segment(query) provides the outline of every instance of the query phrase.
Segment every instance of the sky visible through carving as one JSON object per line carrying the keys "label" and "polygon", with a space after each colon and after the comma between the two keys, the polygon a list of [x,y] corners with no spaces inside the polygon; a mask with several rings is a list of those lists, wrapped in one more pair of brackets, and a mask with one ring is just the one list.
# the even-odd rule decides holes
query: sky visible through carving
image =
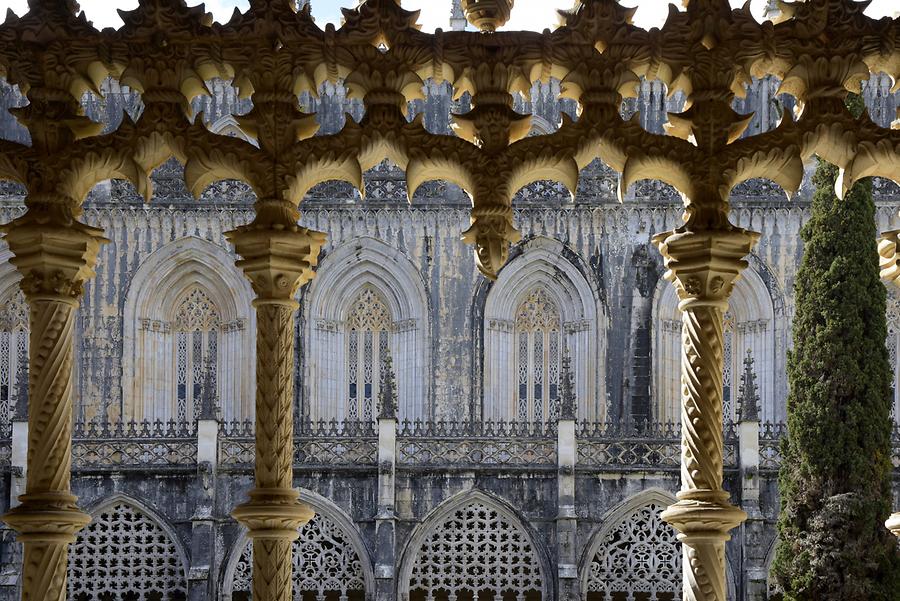
{"label": "sky visible through carving", "polygon": [[[574,0],[517,0],[512,21],[504,28],[513,30],[522,29],[539,31],[557,24],[556,10],[571,8]],[[115,9],[131,9],[137,6],[137,0],[79,0],[80,6],[97,28],[118,27],[121,23]],[[432,31],[436,28],[448,29],[451,0],[403,0],[404,8],[421,10],[420,21],[425,31]],[[668,2],[664,0],[624,0],[623,4],[637,6],[636,23],[646,28],[662,25],[668,12]],[[339,25],[341,20],[340,8],[357,6],[356,0],[312,0],[313,12],[317,22],[321,27],[330,22]],[[227,21],[235,7],[245,11],[249,0],[206,0],[206,7],[218,21]],[[874,0],[867,13],[872,17],[893,16],[900,8],[899,0]],[[1,20],[9,7],[19,16],[27,11],[27,0],[0,0]],[[758,19],[762,19],[766,0],[751,0],[751,7]],[[740,7],[745,0],[730,0],[733,7]],[[187,0],[190,5],[200,4],[200,0]]]}

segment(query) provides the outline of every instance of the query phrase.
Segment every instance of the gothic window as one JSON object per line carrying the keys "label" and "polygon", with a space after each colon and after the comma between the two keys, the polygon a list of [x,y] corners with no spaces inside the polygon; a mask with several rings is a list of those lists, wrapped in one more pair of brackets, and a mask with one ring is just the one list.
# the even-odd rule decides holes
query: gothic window
{"label": "gothic window", "polygon": [[[734,382],[735,374],[740,374],[740,368],[736,369],[734,363],[735,359],[734,344],[735,338],[734,334],[735,328],[735,319],[729,311],[724,317],[724,334],[723,357],[724,368],[723,379],[723,418],[724,422],[734,421],[735,417],[734,410],[734,399],[737,393],[737,389]],[[743,356],[738,352],[738,359]]]}
{"label": "gothic window", "polygon": [[[326,599],[335,601],[362,600],[365,594],[365,582],[362,561],[350,543],[348,534],[336,522],[318,512],[315,517],[301,529],[299,539],[293,543],[293,583],[295,599],[299,601],[322,601]],[[232,601],[249,601],[252,581],[252,542],[248,541],[236,566],[232,582]]]}
{"label": "gothic window", "polygon": [[428,534],[419,549],[411,572],[409,584],[410,599],[425,601],[466,599],[514,599],[521,601],[541,598],[543,587],[543,579],[537,554],[526,533],[495,509],[480,502],[474,502],[452,513]]}
{"label": "gothic window", "polygon": [[215,374],[217,370],[218,334],[220,326],[220,317],[218,311],[207,295],[202,290],[195,288],[186,295],[179,305],[174,320],[175,342],[176,418],[182,422],[193,419],[193,410],[200,402],[205,370],[209,368]]}
{"label": "gothic window", "polygon": [[544,289],[538,288],[530,294],[517,310],[515,322],[515,338],[517,347],[515,356],[517,384],[516,391],[516,416],[520,421],[541,422],[554,419],[558,415],[561,343],[562,344],[559,309]]}
{"label": "gothic window", "polygon": [[587,586],[587,601],[674,601],[681,598],[682,578],[682,551],[673,528],[661,520],[660,515],[664,508],[663,504],[653,502],[634,509],[621,523],[605,534],[591,563]]}
{"label": "gothic window", "polygon": [[9,424],[12,410],[16,396],[17,380],[20,365],[27,361],[28,345],[28,309],[23,294],[19,292],[3,304],[0,309],[0,429]]}
{"label": "gothic window", "polygon": [[346,419],[371,421],[375,418],[380,376],[380,367],[382,359],[388,351],[390,331],[392,323],[390,312],[375,290],[367,287],[363,290],[352,304],[347,317],[347,408]]}
{"label": "gothic window", "polygon": [[70,548],[68,570],[68,599],[75,601],[106,601],[111,599],[136,601],[183,600],[187,598],[187,587],[183,563],[173,541],[161,527],[147,516],[127,504],[119,503],[95,516],[91,524],[78,534],[77,540]]}
{"label": "gothic window", "polygon": [[898,363],[898,339],[900,339],[900,296],[892,291],[887,295],[887,325],[888,333],[886,342],[889,358],[889,362],[894,376],[892,381],[893,389],[893,401],[891,409],[892,418],[897,422],[899,414],[897,409],[900,404],[900,363]]}

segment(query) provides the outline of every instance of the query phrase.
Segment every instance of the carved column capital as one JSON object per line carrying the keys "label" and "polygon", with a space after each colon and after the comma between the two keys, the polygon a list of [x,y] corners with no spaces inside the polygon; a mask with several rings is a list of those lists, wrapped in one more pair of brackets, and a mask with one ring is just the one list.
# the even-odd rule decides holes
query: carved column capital
{"label": "carved column capital", "polygon": [[265,601],[292,601],[292,541],[298,537],[300,528],[314,516],[312,509],[300,502],[297,490],[293,488],[294,313],[298,305],[295,299],[299,287],[311,279],[325,235],[296,225],[296,208],[282,200],[257,202],[257,218],[249,225],[227,234],[242,259],[236,262],[249,279],[257,296],[254,302],[257,313],[257,363],[255,488],[249,493],[250,500],[233,510],[232,516],[249,529],[248,535],[253,541],[253,598]]}
{"label": "carved column capital", "polygon": [[325,234],[298,226],[280,229],[273,227],[257,227],[252,224],[228,233],[227,238],[234,244],[236,252],[243,258],[236,263],[250,280],[258,302],[284,302],[293,303],[299,288],[313,278],[320,251],[326,240]]}
{"label": "carved column capital", "polygon": [[40,211],[29,210],[24,216],[3,227],[4,238],[14,255],[10,261],[23,276],[20,285],[27,299],[52,299],[76,304],[82,293],[84,283],[94,276],[94,268],[101,245],[110,242],[102,236],[102,230],[76,221],[64,224],[44,220]]}
{"label": "carved column capital", "polygon": [[900,538],[900,512],[899,512],[892,515],[886,522],[886,526],[896,537]]}
{"label": "carved column capital", "polygon": [[30,319],[28,439],[26,493],[20,497],[21,504],[4,516],[4,520],[19,533],[18,540],[24,544],[23,576],[23,600],[28,601],[64,601],[66,592],[67,545],[75,540],[75,534],[90,522],[90,517],[79,510],[70,489],[72,406],[75,312],[86,281],[92,276],[100,247],[107,241],[100,230],[73,220],[67,211],[48,210],[44,204],[31,202],[27,214],[1,228],[14,255],[11,261],[23,276],[21,285],[29,306]]}
{"label": "carved column capital", "polygon": [[761,234],[737,228],[718,230],[682,231],[676,230],[654,236],[653,241],[663,256],[668,270],[665,277],[674,284],[681,302],[680,309],[684,310],[689,305],[699,303],[717,305],[725,309],[735,283],[749,263],[744,259],[750,252]]}
{"label": "carved column capital", "polygon": [[662,518],[678,530],[684,553],[684,601],[724,601],[726,597],[725,562],[725,542],[730,539],[729,531],[747,519],[747,513],[729,503],[728,493],[723,489],[723,393],[724,337],[723,320],[734,284],[747,264],[744,258],[750,252],[759,234],[732,227],[719,229],[678,230],[657,235],[653,241],[663,255],[668,269],[666,276],[676,286],[682,313],[681,398],[682,445],[681,486],[677,503],[663,512]]}

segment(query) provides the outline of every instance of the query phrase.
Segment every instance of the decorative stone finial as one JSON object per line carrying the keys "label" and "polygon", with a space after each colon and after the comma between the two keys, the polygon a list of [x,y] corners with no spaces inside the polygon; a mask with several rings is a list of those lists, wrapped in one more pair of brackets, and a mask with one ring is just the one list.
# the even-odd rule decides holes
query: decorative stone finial
{"label": "decorative stone finial", "polygon": [[397,395],[395,375],[393,370],[390,352],[388,351],[383,355],[380,368],[379,412],[378,419],[396,419],[397,415]]}
{"label": "decorative stone finial", "polygon": [[214,362],[211,359],[207,359],[204,366],[204,375],[202,385],[200,410],[198,418],[202,420],[217,420],[220,416],[219,399],[217,394],[216,375],[216,370]]}
{"label": "decorative stone finial", "polygon": [[461,4],[461,0],[453,0],[452,5],[450,19],[450,29],[453,31],[464,31],[466,27],[467,23],[466,17]]}
{"label": "decorative stone finial", "polygon": [[739,398],[740,410],[739,417],[740,421],[759,421],[759,405],[760,399],[756,382],[756,376],[754,368],[754,360],[752,355],[752,351],[748,348],[744,364],[744,368],[741,379]]}
{"label": "decorative stone finial", "polygon": [[576,414],[577,398],[575,386],[574,375],[571,363],[571,356],[567,345],[564,349],[561,365],[560,382],[561,389],[560,394],[560,407],[559,420],[572,420],[576,419]]}
{"label": "decorative stone finial", "polygon": [[465,13],[466,19],[481,31],[486,33],[495,31],[510,19],[512,9],[514,4],[514,0],[461,0],[461,6]]}

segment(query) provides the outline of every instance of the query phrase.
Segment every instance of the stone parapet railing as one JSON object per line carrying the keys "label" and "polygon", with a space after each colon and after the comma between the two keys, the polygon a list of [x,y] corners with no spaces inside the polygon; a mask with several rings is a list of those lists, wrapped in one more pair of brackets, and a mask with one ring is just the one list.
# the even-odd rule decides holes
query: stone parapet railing
{"label": "stone parapet railing", "polygon": [[[397,467],[435,467],[485,469],[500,467],[555,467],[558,460],[556,423],[437,421],[398,421],[396,435]],[[198,461],[198,424],[169,421],[112,423],[104,424],[95,421],[73,424],[73,470],[106,470],[197,466]],[[681,427],[676,423],[657,423],[577,422],[575,432],[577,447],[576,467],[591,470],[626,471],[640,470],[677,471],[680,465]],[[333,421],[298,421],[295,428],[294,463],[296,468],[337,467],[376,468],[378,461],[379,430],[374,422],[341,422]],[[217,422],[218,465],[232,468],[251,469],[255,458],[254,423],[246,421]],[[767,422],[759,425],[759,469],[764,473],[775,473],[781,466],[781,445],[787,434],[787,424]],[[736,469],[739,464],[739,441],[736,424],[725,425],[725,469]],[[12,429],[4,426],[0,431],[0,470],[12,468]],[[892,465],[900,473],[900,425],[894,424],[892,432]]]}
{"label": "stone parapet railing", "polygon": [[554,423],[441,422],[419,421],[406,421],[400,425],[397,435],[397,466],[454,467],[490,468],[495,467],[557,467],[556,429]]}
{"label": "stone parapet railing", "polygon": [[[623,470],[679,470],[681,453],[681,426],[677,423],[662,423],[642,422],[629,424],[616,422],[598,423],[581,422],[576,429],[577,447],[577,466],[594,469]],[[738,440],[734,424],[728,423],[725,427],[724,465],[727,470],[738,467]]]}
{"label": "stone parapet railing", "polygon": [[153,422],[134,422],[107,424],[90,423],[76,423],[73,432],[73,470],[79,470],[145,468],[197,465],[197,430],[195,424],[157,421]]}
{"label": "stone parapet railing", "polygon": [[[317,467],[342,466],[375,467],[377,463],[378,435],[373,423],[325,421],[301,421],[295,425],[294,448],[294,467]],[[218,442],[219,448],[219,465],[237,468],[252,468],[255,459],[254,426],[252,422],[222,423]]]}
{"label": "stone parapet railing", "polygon": [[769,422],[760,424],[759,444],[760,462],[760,470],[765,471],[779,470],[782,461],[781,450],[782,441],[787,435],[787,424],[783,423],[774,423]]}

